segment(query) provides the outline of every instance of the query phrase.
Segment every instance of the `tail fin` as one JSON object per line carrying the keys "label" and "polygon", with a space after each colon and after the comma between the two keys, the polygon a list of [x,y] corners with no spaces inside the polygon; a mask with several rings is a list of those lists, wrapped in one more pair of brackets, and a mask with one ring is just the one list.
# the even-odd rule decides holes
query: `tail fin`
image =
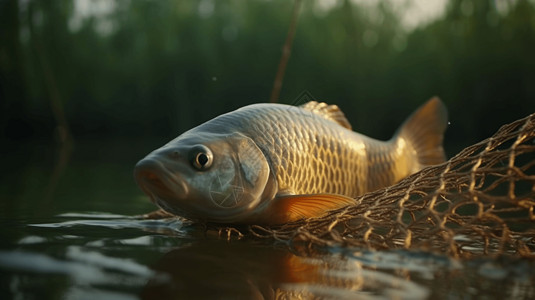
{"label": "tail fin", "polygon": [[445,152],[442,146],[444,133],[448,123],[448,116],[446,107],[438,97],[433,97],[418,109],[402,124],[394,138],[403,138],[413,147],[416,153],[418,161],[421,167],[442,163],[446,160]]}

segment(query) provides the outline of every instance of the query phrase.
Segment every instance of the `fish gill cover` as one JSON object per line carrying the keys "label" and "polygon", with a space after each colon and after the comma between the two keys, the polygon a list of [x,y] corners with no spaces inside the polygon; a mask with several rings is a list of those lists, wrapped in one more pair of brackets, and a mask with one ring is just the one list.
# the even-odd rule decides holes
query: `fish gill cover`
{"label": "fish gill cover", "polygon": [[279,226],[263,226],[253,225],[246,228],[221,227],[219,232],[225,232],[230,236],[234,233],[243,236],[304,244],[308,246],[354,246],[369,249],[415,249],[445,253],[453,257],[466,258],[481,256],[510,255],[535,259],[535,113],[527,117],[501,127],[492,137],[466,148],[445,163],[427,168],[406,178],[397,184],[362,196],[357,198],[357,204],[333,211],[323,217],[304,220]]}

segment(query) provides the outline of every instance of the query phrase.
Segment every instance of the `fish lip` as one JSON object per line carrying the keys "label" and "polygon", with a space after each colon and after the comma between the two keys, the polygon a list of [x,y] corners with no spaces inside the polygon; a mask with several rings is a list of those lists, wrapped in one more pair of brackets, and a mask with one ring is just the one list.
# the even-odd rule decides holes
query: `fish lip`
{"label": "fish lip", "polygon": [[[147,157],[137,163],[134,169],[134,177],[137,184],[145,194],[146,194],[150,197],[151,201],[159,206],[158,202],[172,202],[172,199],[185,199],[188,194],[188,188],[183,179],[178,175],[174,173],[165,166],[165,164],[158,159]],[[154,178],[147,178],[147,176],[154,176]]]}

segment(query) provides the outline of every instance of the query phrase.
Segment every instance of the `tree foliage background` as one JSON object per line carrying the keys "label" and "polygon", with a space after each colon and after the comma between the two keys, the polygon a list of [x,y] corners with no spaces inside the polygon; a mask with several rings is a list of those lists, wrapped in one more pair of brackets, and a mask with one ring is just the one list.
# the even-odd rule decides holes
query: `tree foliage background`
{"label": "tree foliage background", "polygon": [[[268,101],[291,16],[293,1],[277,0],[126,1],[89,1],[94,6],[81,10],[77,5],[88,1],[0,0],[0,128],[3,144],[8,145],[34,139],[53,141],[59,116],[63,114],[75,140],[106,138],[141,139],[152,137],[171,138],[188,129],[217,115],[251,103]],[[502,124],[535,112],[535,7],[532,0],[450,0],[444,15],[428,24],[409,30],[402,27],[399,10],[385,1],[376,1],[376,5],[363,6],[347,0],[336,1],[330,9],[321,9],[318,1],[309,0],[302,3],[295,39],[279,102],[292,103],[305,90],[318,99],[341,106],[356,130],[373,137],[387,139],[411,111],[433,95],[441,97],[449,108],[451,124],[445,142],[453,151],[489,136]]]}

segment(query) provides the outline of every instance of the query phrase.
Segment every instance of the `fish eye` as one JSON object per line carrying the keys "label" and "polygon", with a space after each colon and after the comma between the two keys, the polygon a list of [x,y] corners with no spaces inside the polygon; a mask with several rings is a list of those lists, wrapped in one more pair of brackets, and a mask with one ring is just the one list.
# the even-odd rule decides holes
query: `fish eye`
{"label": "fish eye", "polygon": [[202,145],[197,145],[192,148],[191,153],[191,160],[192,166],[199,170],[205,170],[207,169],[211,166],[213,158],[212,152],[206,146]]}

